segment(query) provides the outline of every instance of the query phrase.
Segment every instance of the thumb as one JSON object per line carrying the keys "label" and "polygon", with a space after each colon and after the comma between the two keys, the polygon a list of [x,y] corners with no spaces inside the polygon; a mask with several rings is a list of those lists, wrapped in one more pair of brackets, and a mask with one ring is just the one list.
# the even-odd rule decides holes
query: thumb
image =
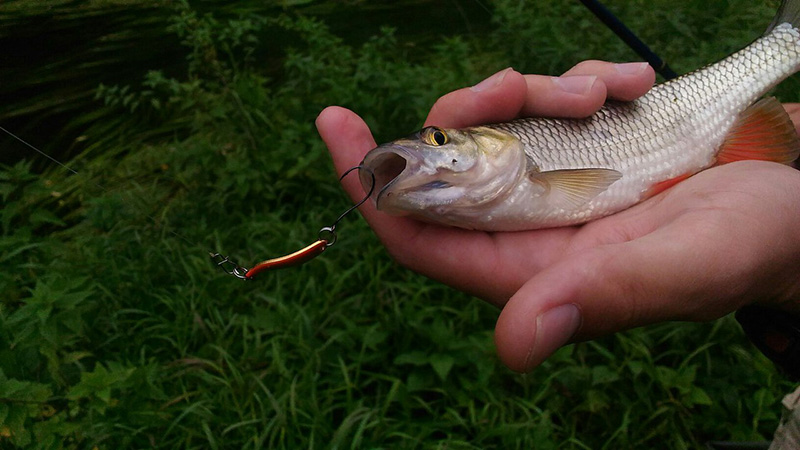
{"label": "thumb", "polygon": [[[695,240],[671,240],[662,233],[655,233],[633,241],[601,246],[572,255],[530,279],[508,302],[500,315],[496,326],[495,341],[501,360],[513,370],[522,372],[532,370],[560,347],[570,342],[589,339],[660,321],[677,319],[708,320],[721,316],[737,307],[735,285],[719,278],[715,269],[720,259],[731,256],[717,251],[708,253],[699,251]],[[723,303],[720,298],[729,298]]]}

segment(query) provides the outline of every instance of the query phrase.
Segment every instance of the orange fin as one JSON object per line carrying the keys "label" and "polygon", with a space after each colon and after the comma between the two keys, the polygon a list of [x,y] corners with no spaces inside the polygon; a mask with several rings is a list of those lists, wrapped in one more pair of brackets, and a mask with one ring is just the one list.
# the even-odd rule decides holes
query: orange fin
{"label": "orange fin", "polygon": [[797,159],[800,154],[800,140],[794,125],[780,103],[773,96],[761,100],[751,106],[743,112],[734,124],[728,136],[718,152],[716,165],[742,160],[760,160],[771,161],[788,164]]}
{"label": "orange fin", "polygon": [[643,198],[649,198],[654,196],[658,194],[691,177],[695,173],[687,173],[655,184],[646,191]]}

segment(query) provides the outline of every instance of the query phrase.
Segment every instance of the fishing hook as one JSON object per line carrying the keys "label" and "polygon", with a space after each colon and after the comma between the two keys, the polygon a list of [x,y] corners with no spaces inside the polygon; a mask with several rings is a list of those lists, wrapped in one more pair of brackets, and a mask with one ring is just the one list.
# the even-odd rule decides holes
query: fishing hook
{"label": "fishing hook", "polygon": [[345,171],[338,180],[340,181],[350,173],[357,169],[366,171],[371,176],[371,185],[366,195],[359,201],[340,214],[332,224],[319,229],[317,240],[311,244],[290,254],[262,261],[250,269],[243,267],[226,256],[219,253],[208,253],[213,262],[225,272],[243,280],[251,280],[261,272],[268,270],[298,266],[318,256],[325,250],[335,244],[337,240],[336,227],[343,218],[367,201],[374,191],[376,182],[374,172],[362,165],[357,165]]}

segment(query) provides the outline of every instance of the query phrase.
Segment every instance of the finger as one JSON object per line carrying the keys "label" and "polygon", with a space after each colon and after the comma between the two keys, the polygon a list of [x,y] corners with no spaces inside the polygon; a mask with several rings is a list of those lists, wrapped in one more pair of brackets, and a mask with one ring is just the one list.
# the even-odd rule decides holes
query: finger
{"label": "finger", "polygon": [[527,86],[527,97],[519,115],[525,117],[580,118],[589,116],[598,110],[606,100],[607,90],[604,82],[595,75],[579,75],[555,77],[540,75],[525,75]]}
{"label": "finger", "polygon": [[433,106],[425,122],[425,126],[434,125],[449,128],[459,128],[489,123],[506,121],[516,118],[526,97],[526,85],[523,76],[511,68],[507,68],[495,74],[472,87],[460,89],[442,96]]}
{"label": "finger", "polygon": [[[316,121],[316,125],[319,133],[329,149],[337,174],[342,174],[347,170],[358,165],[368,151],[377,146],[367,125],[354,113],[344,108],[333,106],[327,108],[321,112]],[[419,232],[420,224],[412,220],[391,217],[376,210],[373,203],[368,201],[360,206],[359,210],[382,240],[387,239],[391,242],[393,236],[413,235]],[[366,193],[356,176],[348,176],[341,181],[344,188],[354,203],[360,201]]]}
{"label": "finger", "polygon": [[[660,321],[689,317],[697,319],[701,317],[714,318],[721,313],[708,301],[712,297],[726,297],[726,292],[707,292],[701,274],[691,270],[701,270],[704,264],[716,264],[712,261],[691,260],[695,257],[690,246],[669,233],[655,233],[639,240],[595,248],[570,257],[532,278],[508,301],[497,322],[495,339],[500,357],[512,370],[528,371],[537,366],[560,347],[572,341],[592,338]],[[732,302],[728,306],[734,309],[737,305]],[[709,309],[697,311],[701,305]],[[738,285],[732,280],[730,286]]]}
{"label": "finger", "polygon": [[536,75],[522,75],[510,68],[500,71],[472,87],[458,90],[441,97],[433,106],[424,125],[433,125],[456,128],[509,120],[519,117],[552,117],[577,118],[589,116],[598,110],[608,98],[623,100],[631,100],[642,95],[652,87],[655,79],[655,71],[646,63],[627,63],[617,64],[600,61],[583,61],[559,77]]}
{"label": "finger", "polygon": [[[464,262],[477,261],[471,253],[478,248],[491,255],[492,250],[487,248],[487,239],[479,234],[477,239],[470,239],[465,230],[437,227],[401,217],[393,217],[376,210],[372,202],[365,202],[359,210],[392,255],[402,264],[436,279],[478,294],[490,295],[487,289],[480,287],[492,285],[476,270],[468,268]],[[376,145],[366,124],[354,112],[338,107],[328,107],[317,117],[316,124],[319,132],[328,147],[338,174],[358,164],[366,153]],[[356,177],[346,177],[341,183],[354,202],[360,200],[365,194]],[[461,269],[475,279],[465,284],[458,273]],[[469,245],[459,245],[459,241],[469,239]]]}
{"label": "finger", "polygon": [[554,77],[539,75],[526,75],[527,89],[527,97],[521,112],[522,116],[539,117],[554,117],[577,118],[586,117],[597,111],[609,98],[628,101],[637,98],[645,93],[652,87],[655,77],[653,69],[646,63],[629,63],[617,64],[601,61],[583,61],[559,77]]}
{"label": "finger", "polygon": [[[323,110],[316,119],[316,126],[320,135],[327,146],[331,155],[336,172],[339,176],[347,170],[360,164],[365,154],[377,145],[366,123],[357,115],[351,111],[337,106],[332,106]],[[361,201],[366,193],[360,184],[357,176],[347,176],[341,182],[353,202]],[[376,214],[373,205],[369,202],[365,202],[360,209],[363,214],[382,225],[381,215]]]}
{"label": "finger", "polygon": [[444,95],[433,106],[425,122],[425,126],[433,125],[456,128],[511,120],[520,117],[532,117],[539,116],[573,118],[588,116],[598,110],[606,100],[606,85],[594,75],[581,75],[562,77],[555,77],[539,75],[522,75],[510,69],[506,69],[469,88],[461,89]]}
{"label": "finger", "polygon": [[[324,109],[317,118],[315,123],[319,133],[329,149],[337,174],[341,174],[351,167],[358,165],[368,151],[377,145],[367,125],[354,113],[344,108],[336,106],[332,106]],[[348,177],[343,182],[346,190],[353,200],[359,200],[363,197],[363,193],[354,179]]]}
{"label": "finger", "polygon": [[[377,146],[367,125],[354,113],[344,108],[333,106],[327,108],[321,112],[316,121],[318,132],[329,149],[337,174],[341,174],[350,168],[358,165],[368,151]],[[373,203],[369,201],[360,206],[359,210],[378,236],[390,250],[401,245],[399,240],[405,237],[419,235],[424,226],[419,222],[399,217],[392,217],[377,211]],[[350,176],[342,179],[342,185],[354,203],[360,201],[366,193],[360,184],[358,177]]]}
{"label": "finger", "polygon": [[568,76],[591,75],[597,76],[606,86],[608,98],[624,101],[630,101],[643,95],[653,87],[655,80],[655,71],[647,62],[617,63],[592,60],[587,60],[578,64],[564,73],[561,77]]}
{"label": "finger", "polygon": [[[797,224],[800,214],[791,205],[800,193],[800,181],[796,171],[778,164],[750,161],[726,165],[703,172],[661,194],[659,202],[646,202],[618,215],[597,221],[595,231],[602,231],[604,222],[625,226],[622,217],[638,223],[627,230],[644,227],[645,234],[630,241],[601,245],[575,252],[532,278],[508,301],[497,323],[495,338],[501,359],[514,370],[524,371],[532,369],[559,347],[571,341],[582,340],[666,320],[712,320],[754,301],[784,307],[788,299],[796,298],[796,264],[786,263],[796,259]],[[651,232],[654,220],[661,223]]]}
{"label": "finger", "polygon": [[795,125],[795,127],[800,135],[800,103],[784,103],[783,106],[786,111]]}

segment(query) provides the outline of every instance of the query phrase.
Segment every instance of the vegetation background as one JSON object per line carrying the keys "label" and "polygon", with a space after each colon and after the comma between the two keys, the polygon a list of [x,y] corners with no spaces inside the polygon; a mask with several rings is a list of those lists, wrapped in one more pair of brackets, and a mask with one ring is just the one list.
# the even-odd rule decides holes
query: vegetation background
{"label": "vegetation background", "polygon": [[[246,264],[305,246],[348,205],[312,122],[324,107],[336,103],[361,113],[382,142],[418,129],[430,105],[444,92],[472,84],[509,65],[524,72],[558,74],[582,59],[633,60],[639,59],[576,1],[462,0],[434,1],[287,0],[277,1],[7,0],[0,5],[0,124],[67,163],[77,174],[55,165],[7,137],[0,140],[4,164],[0,171],[0,448],[441,448],[456,449],[525,448],[548,449],[701,448],[707,440],[768,440],[778,421],[780,396],[792,387],[746,340],[731,317],[705,324],[675,323],[652,326],[564,348],[530,375],[513,374],[497,361],[491,340],[497,309],[399,267],[391,261],[364,223],[351,216],[342,223],[339,244],[311,263],[242,283],[212,268],[206,252],[220,249]],[[608,0],[608,6],[680,73],[724,57],[755,39],[770,21],[777,2],[686,0]],[[798,101],[798,81],[785,82],[776,93],[783,101]]]}

